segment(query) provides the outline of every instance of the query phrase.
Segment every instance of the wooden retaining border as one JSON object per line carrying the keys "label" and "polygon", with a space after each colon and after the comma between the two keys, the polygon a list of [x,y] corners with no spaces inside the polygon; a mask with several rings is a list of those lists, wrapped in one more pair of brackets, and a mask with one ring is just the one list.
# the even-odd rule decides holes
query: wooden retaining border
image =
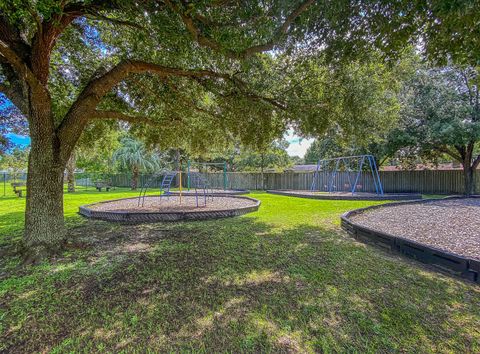
{"label": "wooden retaining border", "polygon": [[[363,193],[353,194],[349,193],[344,195],[332,194],[326,192],[325,194],[313,194],[309,191],[283,190],[268,190],[265,192],[272,194],[302,198],[314,199],[327,200],[370,200],[374,201],[391,200],[419,200],[423,198],[421,194],[410,193],[390,194],[378,195],[374,193]],[[298,193],[303,192],[305,193]]]}
{"label": "wooden retaining border", "polygon": [[129,223],[165,222],[180,221],[190,221],[207,220],[239,216],[259,210],[261,202],[259,200],[248,197],[238,196],[216,196],[217,197],[224,197],[248,199],[254,202],[254,205],[240,208],[221,210],[178,212],[171,212],[167,211],[161,212],[135,212],[113,211],[101,211],[90,208],[95,205],[112,202],[119,200],[132,199],[138,199],[138,197],[111,200],[80,206],[79,210],[79,214],[88,218],[114,222]]}
{"label": "wooden retaining border", "polygon": [[[438,201],[438,199],[427,199],[429,200],[397,202],[372,206],[354,210],[347,212],[341,216],[341,227],[349,234],[359,241],[374,245],[390,252],[398,253],[421,262],[432,266],[437,269],[448,273],[480,284],[480,261],[448,252],[407,239],[382,232],[355,223],[349,218],[369,210],[398,205],[421,203],[428,203]],[[447,197],[442,199],[460,199],[465,197]],[[473,198],[479,198],[480,196],[473,196]]]}

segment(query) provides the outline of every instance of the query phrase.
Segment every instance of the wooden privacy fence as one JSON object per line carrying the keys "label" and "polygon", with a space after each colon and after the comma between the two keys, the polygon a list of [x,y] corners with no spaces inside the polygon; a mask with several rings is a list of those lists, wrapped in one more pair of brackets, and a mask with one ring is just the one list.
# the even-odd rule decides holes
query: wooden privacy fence
{"label": "wooden privacy fence", "polygon": [[[385,193],[404,193],[408,192],[430,194],[462,194],[464,190],[463,170],[422,170],[420,171],[380,171],[380,178]],[[228,172],[228,189],[285,189],[306,190],[310,189],[315,172],[264,173],[262,182],[262,173]],[[348,190],[350,183],[354,184],[356,173],[338,172],[334,180],[334,188],[340,190]],[[357,183],[357,191],[374,192],[375,188],[371,174],[363,171]],[[214,188],[223,188],[223,173],[211,173],[207,177]],[[327,190],[330,177],[327,173],[318,173],[317,188],[321,190]],[[480,170],[475,173],[475,193],[480,193]]]}
{"label": "wooden privacy fence", "polygon": [[[462,194],[464,190],[463,170],[423,170],[421,171],[380,171],[380,178],[385,193],[405,193],[442,194]],[[306,190],[310,189],[315,172],[304,172],[264,173],[262,178],[262,173],[238,172],[227,172],[227,189],[247,189],[251,190],[272,189],[285,189]],[[131,173],[111,174],[85,173],[76,173],[76,185],[88,188],[93,187],[97,180],[110,180],[113,187],[131,187]],[[345,172],[338,172],[334,180],[334,189],[347,191],[349,184],[355,180],[355,173],[349,174]],[[362,172],[357,184],[357,192],[371,192],[375,191],[372,178],[370,173]],[[13,182],[26,181],[26,173],[20,173],[15,175],[2,172],[0,181],[3,185],[3,195]],[[207,177],[212,187],[223,189],[224,177],[222,172],[208,173]],[[318,189],[327,190],[330,177],[327,173],[319,173],[316,184]],[[149,181],[153,174],[140,174],[138,187],[142,187]],[[480,195],[480,171],[476,171],[474,192]],[[186,173],[182,181],[185,189],[187,182]],[[155,182],[150,188],[157,188]],[[174,185],[178,186],[178,179]]]}

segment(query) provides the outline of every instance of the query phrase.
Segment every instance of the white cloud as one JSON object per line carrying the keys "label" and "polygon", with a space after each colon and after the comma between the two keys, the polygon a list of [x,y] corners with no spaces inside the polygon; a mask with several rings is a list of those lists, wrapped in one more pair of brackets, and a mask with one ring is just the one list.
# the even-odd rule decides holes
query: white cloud
{"label": "white cloud", "polygon": [[300,136],[296,135],[293,129],[290,129],[285,136],[285,138],[290,144],[287,149],[287,153],[291,156],[297,156],[304,157],[305,153],[312,143],[313,143],[314,139],[301,138]]}

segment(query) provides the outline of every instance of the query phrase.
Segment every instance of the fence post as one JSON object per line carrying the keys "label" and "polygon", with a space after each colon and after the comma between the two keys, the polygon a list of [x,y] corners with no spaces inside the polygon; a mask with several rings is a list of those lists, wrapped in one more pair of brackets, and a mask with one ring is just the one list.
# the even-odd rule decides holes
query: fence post
{"label": "fence post", "polygon": [[224,162],[223,165],[223,178],[224,182],[223,180],[224,190],[228,189],[227,188],[227,179],[226,162]]}
{"label": "fence post", "polygon": [[190,191],[190,160],[188,160],[187,163],[187,190]]}

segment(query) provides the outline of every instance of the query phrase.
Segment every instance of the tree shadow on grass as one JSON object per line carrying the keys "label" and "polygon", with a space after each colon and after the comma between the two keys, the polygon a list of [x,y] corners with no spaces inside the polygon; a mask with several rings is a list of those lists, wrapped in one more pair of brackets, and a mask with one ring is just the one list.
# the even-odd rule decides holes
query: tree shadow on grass
{"label": "tree shadow on grass", "polygon": [[123,225],[92,221],[70,230],[69,250],[58,261],[30,268],[29,272],[11,274],[3,288],[0,307],[4,309],[1,350],[15,352],[56,350],[63,351],[98,351],[143,350],[147,347],[159,351],[173,350],[228,351],[332,352],[356,351],[363,352],[408,351],[419,352],[449,350],[463,352],[477,350],[479,344],[480,296],[476,286],[429,271],[421,266],[357,243],[343,234],[326,228],[301,225],[286,229],[275,228],[252,218],[236,218],[213,221],[166,224]]}
{"label": "tree shadow on grass", "polygon": [[11,212],[2,212],[0,220],[0,248],[12,246],[16,245],[21,239],[23,229],[24,211],[13,211]]}

